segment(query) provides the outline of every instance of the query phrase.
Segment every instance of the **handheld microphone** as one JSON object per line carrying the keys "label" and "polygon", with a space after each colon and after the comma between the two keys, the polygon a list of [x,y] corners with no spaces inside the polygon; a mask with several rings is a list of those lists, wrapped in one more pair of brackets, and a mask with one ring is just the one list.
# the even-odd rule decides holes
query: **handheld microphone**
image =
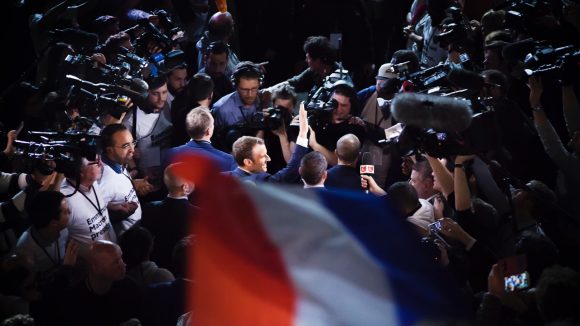
{"label": "handheld microphone", "polygon": [[437,131],[450,132],[460,132],[468,128],[471,122],[473,114],[468,100],[446,97],[414,93],[400,93],[395,96],[391,105],[392,116],[399,122],[404,124],[427,129],[431,128]]}
{"label": "handheld microphone", "polygon": [[[372,160],[372,156],[370,152],[364,152],[362,155],[361,163],[360,168],[360,175],[365,175],[372,176],[374,173],[374,166]],[[369,192],[368,186],[365,190],[365,193],[368,194]]]}

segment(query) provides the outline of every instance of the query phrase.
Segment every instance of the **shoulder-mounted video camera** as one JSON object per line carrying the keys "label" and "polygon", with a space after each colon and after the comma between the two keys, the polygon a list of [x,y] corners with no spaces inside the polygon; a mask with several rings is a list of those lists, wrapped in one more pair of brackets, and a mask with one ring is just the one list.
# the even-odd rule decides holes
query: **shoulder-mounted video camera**
{"label": "shoulder-mounted video camera", "polygon": [[[36,141],[27,141],[15,140],[14,145],[16,149],[15,154],[24,157],[35,166],[42,166],[45,174],[50,174],[54,170],[65,173],[65,175],[76,175],[81,164],[81,159],[84,157],[90,161],[94,161],[98,152],[98,147],[97,140],[100,136],[71,131],[63,133],[58,132],[30,131],[27,136]],[[55,162],[52,165],[48,162]]]}

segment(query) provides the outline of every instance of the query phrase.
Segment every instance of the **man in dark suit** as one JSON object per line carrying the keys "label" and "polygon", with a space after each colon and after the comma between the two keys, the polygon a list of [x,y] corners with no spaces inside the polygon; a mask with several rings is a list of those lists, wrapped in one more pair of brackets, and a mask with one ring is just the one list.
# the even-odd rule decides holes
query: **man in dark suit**
{"label": "man in dark suit", "polygon": [[345,189],[358,190],[362,191],[360,175],[357,169],[357,162],[360,150],[361,144],[357,136],[353,134],[346,134],[340,138],[337,142],[335,153],[337,157],[338,161],[337,165],[328,170],[328,176],[325,185],[329,189]]}
{"label": "man in dark suit", "polygon": [[325,190],[324,184],[327,177],[327,170],[328,164],[325,157],[319,152],[314,151],[307,154],[302,158],[299,170],[299,173],[304,184],[304,189],[308,189]]}
{"label": "man in dark suit", "polygon": [[264,141],[258,137],[244,136],[234,142],[232,152],[235,160],[238,166],[235,170],[225,173],[246,181],[250,181],[290,183],[295,183],[299,178],[299,171],[300,161],[304,155],[308,152],[308,141],[307,137],[308,127],[308,122],[307,115],[303,102],[300,107],[299,118],[299,132],[295,147],[290,160],[285,168],[279,171],[274,175],[267,173],[267,162],[270,161]]}
{"label": "man in dark suit", "polygon": [[193,109],[187,114],[185,123],[187,132],[191,138],[189,142],[183,145],[169,149],[166,155],[170,160],[180,154],[188,153],[192,153],[204,155],[212,159],[216,162],[217,166],[221,172],[230,171],[237,167],[236,163],[231,155],[221,151],[213,147],[210,141],[214,131],[214,120],[208,108],[200,106]]}
{"label": "man in dark suit", "polygon": [[172,269],[170,265],[173,248],[178,241],[190,233],[190,222],[198,207],[192,205],[188,199],[189,194],[193,191],[194,185],[178,177],[175,172],[177,166],[184,163],[179,162],[170,165],[165,169],[164,176],[164,182],[168,190],[168,194],[166,198],[160,201],[151,202],[143,206],[142,222],[142,226],[148,229],[154,237],[154,246],[151,256],[151,260],[157,263],[160,267]]}

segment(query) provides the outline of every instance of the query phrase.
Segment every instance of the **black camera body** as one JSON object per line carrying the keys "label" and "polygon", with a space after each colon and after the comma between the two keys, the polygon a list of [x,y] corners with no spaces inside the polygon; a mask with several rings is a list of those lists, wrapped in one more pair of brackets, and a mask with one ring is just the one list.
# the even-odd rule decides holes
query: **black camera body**
{"label": "black camera body", "polygon": [[248,121],[244,122],[237,125],[233,128],[242,132],[242,133],[260,130],[275,130],[279,128],[283,124],[288,124],[291,119],[291,115],[286,111],[288,109],[278,106],[265,109],[261,112],[256,112],[250,117]]}
{"label": "black camera body", "polygon": [[66,75],[74,75],[81,79],[88,80],[92,82],[99,83],[126,85],[130,84],[131,78],[130,74],[131,69],[130,65],[119,64],[119,66],[105,65],[93,61],[90,57],[79,54],[80,55],[68,55],[64,60],[62,81],[63,85],[70,85],[66,79]]}
{"label": "black camera body", "polygon": [[443,30],[444,31],[434,36],[433,40],[441,45],[441,47],[446,48],[451,44],[455,46],[458,50],[470,46],[473,38],[472,31],[467,17],[465,17],[460,9],[456,7],[449,7],[446,11],[448,16],[451,21],[442,26]]}
{"label": "black camera body", "polygon": [[551,46],[545,46],[536,49],[534,53],[529,53],[524,60],[525,72],[527,76],[542,76],[543,78],[556,79],[561,79],[564,77],[570,77],[577,81],[580,73],[580,50],[575,49],[572,45],[562,46],[564,47],[555,48]]}
{"label": "black camera body", "polygon": [[162,53],[167,53],[171,51],[176,44],[170,37],[165,34],[158,28],[154,24],[147,20],[144,20],[138,23],[140,26],[145,29],[145,32],[135,39],[135,53],[140,56],[147,57],[149,53],[148,48],[151,42],[153,42],[160,47]]}
{"label": "black camera body", "polygon": [[[438,65],[425,69],[409,74],[399,76],[399,80],[404,87],[410,87],[415,92],[423,92],[436,87],[445,87],[450,85],[447,78],[449,72],[452,68],[452,65],[448,63],[440,63]],[[460,54],[460,63],[465,64],[470,62],[470,57],[466,54]],[[405,86],[405,82],[407,82],[407,86]]]}
{"label": "black camera body", "polygon": [[68,107],[78,109],[81,116],[83,116],[95,119],[100,116],[108,114],[118,119],[121,119],[122,114],[128,112],[129,108],[125,105],[129,99],[127,96],[121,95],[117,95],[112,93],[104,94],[93,93],[79,86],[73,86],[70,90],[66,99],[66,103]]}
{"label": "black camera body", "polygon": [[344,69],[337,69],[335,72],[324,78],[322,86],[311,91],[306,102],[305,108],[308,114],[309,123],[313,126],[326,120],[332,111],[338,107],[338,102],[331,98],[335,88],[340,85],[347,85],[351,88],[353,84],[348,71]]}
{"label": "black camera body", "polygon": [[[97,140],[99,136],[93,135],[73,131],[64,133],[55,132],[31,131],[27,133],[31,138],[35,138],[39,141],[27,141],[15,140],[14,145],[16,149],[15,154],[23,157],[33,163],[33,166],[41,166],[46,167],[45,172],[50,173],[54,170],[61,172],[68,176],[76,176],[82,163],[80,160],[84,157],[91,161],[96,160],[96,156],[98,152],[98,147]],[[52,166],[47,163],[51,161],[55,164]]]}

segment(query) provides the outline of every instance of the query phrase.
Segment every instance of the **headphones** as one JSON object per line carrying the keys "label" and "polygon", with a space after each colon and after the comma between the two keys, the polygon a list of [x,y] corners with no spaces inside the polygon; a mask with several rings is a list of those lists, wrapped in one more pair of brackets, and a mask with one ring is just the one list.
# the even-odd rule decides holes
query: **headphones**
{"label": "headphones", "polygon": [[262,70],[260,66],[252,62],[248,61],[244,61],[237,64],[234,71],[231,76],[230,79],[234,87],[237,87],[239,83],[240,77],[253,78],[257,78],[261,87],[264,76]]}

